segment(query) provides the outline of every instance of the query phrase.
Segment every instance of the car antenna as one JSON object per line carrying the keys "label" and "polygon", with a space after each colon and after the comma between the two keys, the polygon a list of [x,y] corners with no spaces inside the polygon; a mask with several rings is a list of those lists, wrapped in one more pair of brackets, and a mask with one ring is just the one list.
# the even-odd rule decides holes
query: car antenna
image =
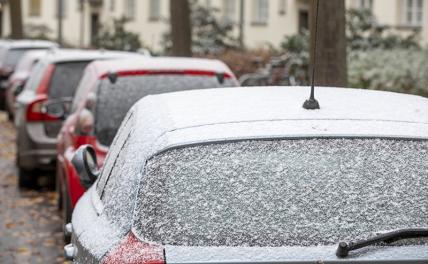
{"label": "car antenna", "polygon": [[312,74],[311,87],[311,91],[310,98],[304,102],[303,107],[304,109],[309,110],[315,110],[320,109],[320,107],[319,103],[315,98],[315,88],[316,58],[317,45],[318,25],[319,1],[321,0],[313,0],[316,1],[315,20],[315,25],[313,53],[312,66]]}

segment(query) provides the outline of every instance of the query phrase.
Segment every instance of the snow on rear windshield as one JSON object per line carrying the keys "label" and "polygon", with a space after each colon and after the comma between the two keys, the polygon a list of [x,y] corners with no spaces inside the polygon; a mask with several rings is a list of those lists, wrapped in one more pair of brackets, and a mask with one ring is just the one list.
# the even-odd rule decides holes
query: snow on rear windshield
{"label": "snow on rear windshield", "polygon": [[428,226],[428,141],[404,141],[372,139],[316,139],[306,140],[250,141],[189,147],[167,151],[148,161],[139,196],[137,229],[139,234],[149,241],[172,245],[203,246],[301,246],[332,245],[343,240],[351,240],[373,236],[375,232],[403,228]]}
{"label": "snow on rear windshield", "polygon": [[108,80],[103,80],[98,90],[97,101],[95,116],[96,120],[95,129],[98,141],[102,144],[108,146],[110,145],[124,117],[133,104],[143,97],[148,95],[187,90],[210,88],[229,87],[237,85],[230,79],[225,79],[224,83],[220,84],[216,77],[204,76],[178,75],[148,75],[144,76],[119,77],[115,84],[111,84]]}

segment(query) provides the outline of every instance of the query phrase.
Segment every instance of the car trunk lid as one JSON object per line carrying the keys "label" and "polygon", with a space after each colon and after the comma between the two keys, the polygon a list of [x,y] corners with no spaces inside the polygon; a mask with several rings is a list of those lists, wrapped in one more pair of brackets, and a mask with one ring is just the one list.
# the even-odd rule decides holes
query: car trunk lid
{"label": "car trunk lid", "polygon": [[233,264],[256,264],[263,264],[318,263],[425,263],[428,257],[428,246],[400,246],[370,247],[354,253],[347,258],[338,258],[335,254],[337,246],[296,247],[195,247],[173,246],[166,246],[165,250],[166,264],[206,264],[210,263]]}

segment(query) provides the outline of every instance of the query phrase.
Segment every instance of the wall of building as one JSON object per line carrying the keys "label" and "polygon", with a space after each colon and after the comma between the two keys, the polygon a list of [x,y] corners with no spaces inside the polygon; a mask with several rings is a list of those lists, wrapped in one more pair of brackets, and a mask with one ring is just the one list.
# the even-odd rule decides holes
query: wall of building
{"label": "wall of building", "polygon": [[[286,35],[296,34],[299,30],[299,12],[305,12],[309,7],[309,0],[268,0],[268,18],[266,23],[254,23],[255,0],[245,0],[244,21],[244,42],[247,47],[253,48],[271,46],[278,47]],[[100,24],[104,27],[111,27],[114,18],[119,18],[129,13],[126,7],[128,0],[100,0],[101,6],[90,5],[87,0],[82,13],[80,7],[79,0],[64,0],[66,11],[63,24],[63,30],[64,42],[71,45],[89,47],[91,43],[91,38],[94,34],[91,23],[93,15],[98,15]],[[134,0],[135,4],[133,12],[136,16],[127,24],[127,29],[139,34],[143,44],[155,51],[162,51],[162,37],[169,29],[169,0],[156,0],[160,7],[159,16],[154,19],[150,14],[150,0]],[[416,29],[421,29],[421,39],[428,44],[428,0],[424,0],[424,18],[423,27],[408,26],[404,22],[405,12],[404,8],[405,0],[373,0],[373,13],[378,19],[379,24],[393,27],[397,33],[407,34]],[[52,30],[48,36],[56,40],[57,35],[56,0],[41,0],[42,6],[40,16],[30,16],[29,11],[29,0],[21,0],[23,5],[23,11],[24,25],[45,25]],[[234,9],[232,22],[236,24],[234,34],[238,36],[238,28],[240,4],[240,0],[200,0],[200,4],[208,4],[219,9],[218,18],[224,20],[225,6],[228,1],[234,2]],[[3,36],[10,35],[10,17],[7,3],[3,7]],[[361,0],[345,0],[348,8],[356,8],[360,6]]]}

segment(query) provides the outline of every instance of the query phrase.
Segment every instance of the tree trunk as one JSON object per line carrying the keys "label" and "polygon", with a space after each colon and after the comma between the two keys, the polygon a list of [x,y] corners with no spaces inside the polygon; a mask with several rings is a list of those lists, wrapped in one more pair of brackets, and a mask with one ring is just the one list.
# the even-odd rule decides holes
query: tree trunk
{"label": "tree trunk", "polygon": [[11,38],[14,39],[21,39],[24,37],[23,30],[22,13],[22,9],[21,0],[11,0],[13,1],[9,1],[10,8],[11,28]]}
{"label": "tree trunk", "polygon": [[190,8],[188,0],[170,0],[170,17],[171,25],[172,47],[172,55],[177,56],[192,56],[191,45],[192,41],[192,37],[190,17]]}
{"label": "tree trunk", "polygon": [[345,15],[345,2],[344,0],[311,0],[311,23],[311,60],[313,63],[314,56],[313,52],[315,43],[315,18],[317,3],[319,1],[318,17],[318,24],[315,78],[315,84],[319,86],[326,86],[345,87],[347,84],[347,68],[346,45],[345,24],[346,20]]}

